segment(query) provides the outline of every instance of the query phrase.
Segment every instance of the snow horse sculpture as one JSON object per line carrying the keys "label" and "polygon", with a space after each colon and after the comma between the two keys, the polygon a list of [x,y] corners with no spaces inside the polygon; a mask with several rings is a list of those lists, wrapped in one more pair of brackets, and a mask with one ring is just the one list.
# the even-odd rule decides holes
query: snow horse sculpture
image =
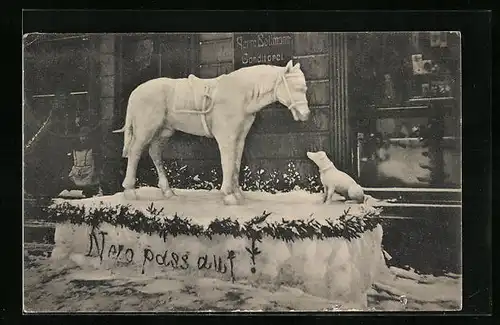
{"label": "snow horse sculpture", "polygon": [[201,79],[191,75],[186,78],[175,79],[167,78],[157,78],[144,82],[134,89],[129,98],[124,128],[112,132],[124,132],[124,143],[122,156],[128,158],[126,175],[122,184],[126,193],[135,187],[138,161],[144,148],[149,146],[149,154],[158,173],[158,185],[166,199],[174,195],[170,187],[162,161],[163,146],[176,130],[195,135],[213,138],[217,141],[220,152],[223,175],[221,190],[224,196],[223,201],[227,205],[241,204],[243,197],[239,184],[240,165],[246,137],[255,119],[255,114],[264,107],[277,101],[289,108],[295,121],[307,121],[310,113],[306,96],[307,85],[299,62],[294,66],[290,60],[285,67],[269,65],[259,65],[242,68],[216,78]]}

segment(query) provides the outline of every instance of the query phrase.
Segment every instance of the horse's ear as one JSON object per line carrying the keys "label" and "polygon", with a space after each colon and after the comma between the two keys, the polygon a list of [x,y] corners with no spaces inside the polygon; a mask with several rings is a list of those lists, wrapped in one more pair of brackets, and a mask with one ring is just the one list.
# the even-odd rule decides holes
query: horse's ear
{"label": "horse's ear", "polygon": [[286,68],[286,72],[290,72],[292,70],[293,66],[292,60],[291,60],[287,63]]}
{"label": "horse's ear", "polygon": [[298,63],[293,67],[294,69],[295,70],[300,70],[300,63]]}

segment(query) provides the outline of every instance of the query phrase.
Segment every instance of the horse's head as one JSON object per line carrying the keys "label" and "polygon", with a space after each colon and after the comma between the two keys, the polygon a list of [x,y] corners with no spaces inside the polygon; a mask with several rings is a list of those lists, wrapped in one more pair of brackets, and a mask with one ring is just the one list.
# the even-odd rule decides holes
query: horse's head
{"label": "horse's head", "polygon": [[306,96],[307,87],[304,75],[300,68],[300,62],[293,66],[291,59],[285,67],[284,73],[277,79],[277,83],[275,87],[275,98],[282,104],[288,107],[296,121],[304,121],[308,120],[310,113]]}

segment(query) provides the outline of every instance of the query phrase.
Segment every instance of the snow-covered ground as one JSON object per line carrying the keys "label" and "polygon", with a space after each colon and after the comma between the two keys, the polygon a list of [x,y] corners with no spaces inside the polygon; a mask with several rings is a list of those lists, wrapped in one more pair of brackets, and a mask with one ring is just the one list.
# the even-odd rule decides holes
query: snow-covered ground
{"label": "snow-covered ground", "polygon": [[[261,286],[255,287],[241,282],[233,283],[211,278],[195,278],[173,273],[160,277],[120,277],[105,271],[90,269],[83,269],[70,261],[59,261],[55,263],[46,259],[27,255],[25,259],[24,288],[24,309],[28,312],[52,312],[133,311],[137,312],[166,311],[201,311],[205,310],[222,311],[249,310],[249,311],[332,310],[340,308],[326,299],[307,294],[298,289],[284,286],[278,288]],[[368,294],[368,306],[370,311],[414,311],[419,310],[432,311],[459,310],[461,305],[461,277],[453,275],[443,277],[423,276],[393,268],[394,275],[375,284]]]}
{"label": "snow-covered ground", "polygon": [[[173,272],[157,277],[125,277],[105,271],[79,266],[69,260],[60,260],[56,262],[25,255],[24,302],[26,311],[154,311],[247,310],[257,311],[316,310],[334,310],[339,307],[326,299],[307,294],[296,288],[263,284],[256,287],[242,281],[233,283],[211,278],[197,278]],[[167,216],[176,213],[180,216],[189,217],[201,224],[207,224],[215,218],[234,216],[243,221],[266,212],[271,212],[268,221],[278,221],[283,218],[304,219],[314,218],[319,221],[342,215],[345,209],[369,209],[378,203],[373,198],[363,205],[343,203],[339,196],[336,202],[326,205],[321,203],[321,194],[311,194],[304,191],[295,191],[279,194],[271,194],[260,192],[245,192],[246,203],[239,206],[226,206],[222,204],[220,191],[188,190],[174,190],[177,195],[167,200],[162,199],[159,188],[141,188],[135,191],[141,200],[126,200],[123,193],[107,196],[68,201],[75,204],[96,205],[103,203],[114,206],[120,204],[131,204],[136,208],[144,210],[152,203]],[[373,311],[425,310],[430,311],[457,310],[461,308],[461,277],[456,275],[438,277],[418,275],[414,272],[391,268],[392,273],[375,283],[369,292],[368,307]],[[62,202],[68,200],[59,199],[55,202]]]}

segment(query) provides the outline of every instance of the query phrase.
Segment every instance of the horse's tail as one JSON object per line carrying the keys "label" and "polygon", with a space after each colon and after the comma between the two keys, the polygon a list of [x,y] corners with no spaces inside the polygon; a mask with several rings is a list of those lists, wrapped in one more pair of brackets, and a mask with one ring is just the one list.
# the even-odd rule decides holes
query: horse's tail
{"label": "horse's tail", "polygon": [[114,133],[124,133],[124,143],[123,147],[122,156],[124,158],[128,157],[129,148],[132,141],[133,135],[133,131],[132,118],[130,110],[130,105],[128,105],[127,110],[125,122],[125,125],[121,129],[112,131]]}

